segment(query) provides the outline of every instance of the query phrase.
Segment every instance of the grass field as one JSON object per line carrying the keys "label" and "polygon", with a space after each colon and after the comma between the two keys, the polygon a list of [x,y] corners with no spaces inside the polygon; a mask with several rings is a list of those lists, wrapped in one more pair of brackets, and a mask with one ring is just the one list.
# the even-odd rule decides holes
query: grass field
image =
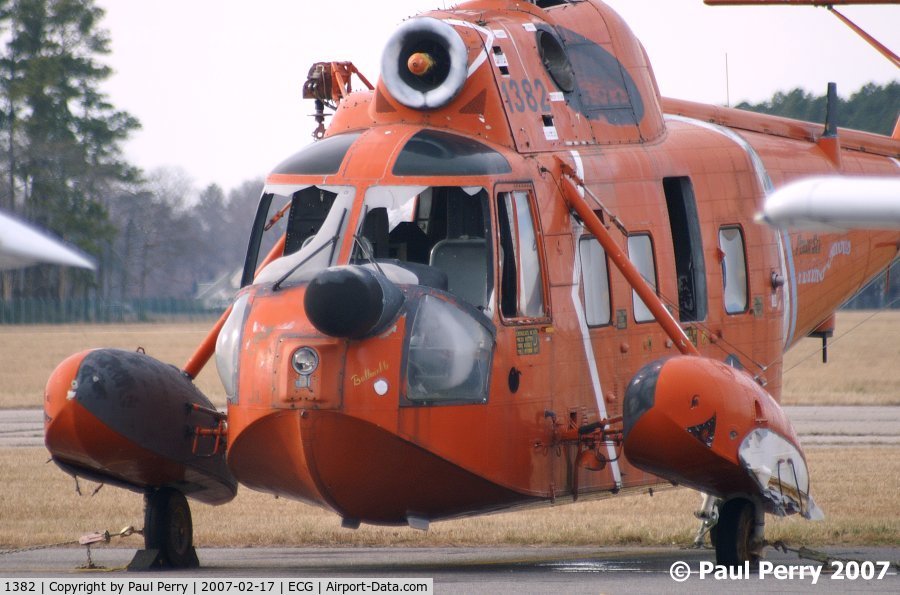
{"label": "grass field", "polygon": [[[634,495],[436,523],[426,533],[407,528],[363,526],[356,531],[341,529],[339,516],[310,506],[242,489],[234,502],[218,507],[192,503],[196,543],[206,546],[311,545],[398,546],[493,545],[605,545],[624,544],[657,545],[690,545],[697,523],[692,514],[701,501],[697,492],[679,488],[641,495]],[[782,519],[767,517],[767,539],[808,546],[846,544],[900,546],[900,448],[821,448],[808,450],[814,497],[827,516],[823,522],[809,522],[797,517]],[[0,467],[5,471],[0,496],[0,549],[70,541],[85,533],[143,525],[141,496],[108,486],[91,496],[97,484],[81,481],[81,497],[75,493],[75,481],[48,462],[44,448],[0,450]],[[141,537],[130,537],[123,545],[141,546]]]}
{"label": "grass field", "polygon": [[[56,365],[71,354],[88,349],[103,347],[116,348],[133,351],[139,347],[145,348],[147,354],[167,363],[183,366],[211,327],[213,323],[184,323],[178,324],[71,325],[55,326],[0,326],[0,408],[27,407],[42,407],[44,385]],[[196,379],[197,387],[219,405],[224,406],[225,398],[213,360]]]}
{"label": "grass field", "polygon": [[[363,527],[356,531],[343,530],[336,515],[305,505],[242,489],[233,503],[217,508],[193,503],[196,543],[208,546],[311,545],[404,545],[415,546],[522,544],[601,544],[688,545],[698,524],[691,513],[700,504],[697,492],[681,489],[552,507],[437,523],[425,534],[406,528]],[[767,538],[811,546],[845,544],[900,545],[900,447],[871,448],[811,448],[807,453],[813,476],[813,494],[827,515],[824,522],[812,523],[798,518],[768,519]],[[0,450],[0,549],[74,540],[83,533],[143,525],[141,496],[107,486],[91,497],[96,484],[81,483],[82,496],[76,495],[74,480],[46,462],[49,455],[43,448]],[[818,341],[804,340],[786,357],[785,404],[857,404],[900,405],[900,312],[881,313],[869,320],[870,313],[839,313],[836,337],[829,351],[830,364],[821,365]],[[92,347],[145,348],[148,353],[168,362],[183,364],[207,331],[208,324],[39,327],[0,327],[0,407],[40,407],[44,382],[57,363],[73,352]],[[197,380],[201,389],[220,405],[225,402],[213,364]],[[130,537],[123,545],[140,547],[140,537]]]}
{"label": "grass field", "polygon": [[[819,353],[821,342],[817,339],[804,339],[786,355],[783,404],[900,405],[900,311],[887,311],[874,315],[869,312],[840,312],[835,336],[830,343],[828,364],[822,364]],[[212,323],[141,325],[0,326],[0,408],[25,407],[41,407],[44,384],[55,366],[70,354],[89,348],[110,347],[132,350],[142,346],[147,353],[165,362],[183,365],[206,334]],[[197,386],[219,406],[224,406],[224,394],[212,361],[197,379]]]}
{"label": "grass field", "polygon": [[829,340],[828,364],[821,363],[821,339],[804,339],[785,355],[783,395],[782,403],[792,405],[818,404],[827,405],[900,405],[900,310],[877,312],[846,311],[838,313],[835,336]]}

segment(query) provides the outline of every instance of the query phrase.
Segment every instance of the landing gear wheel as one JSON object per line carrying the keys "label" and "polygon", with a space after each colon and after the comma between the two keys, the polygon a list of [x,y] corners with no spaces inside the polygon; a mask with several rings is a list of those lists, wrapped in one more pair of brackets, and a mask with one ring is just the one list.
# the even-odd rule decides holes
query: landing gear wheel
{"label": "landing gear wheel", "polygon": [[178,568],[191,568],[199,565],[193,545],[192,519],[188,503],[182,492],[169,488],[160,488],[146,497],[144,534],[146,550],[159,550],[159,562],[163,567]]}
{"label": "landing gear wheel", "polygon": [[720,507],[718,523],[714,528],[716,534],[711,536],[715,547],[717,564],[732,567],[742,566],[745,561],[755,565],[759,559],[759,554],[753,541],[756,518],[755,505],[750,501],[743,498],[735,498],[726,502]]}

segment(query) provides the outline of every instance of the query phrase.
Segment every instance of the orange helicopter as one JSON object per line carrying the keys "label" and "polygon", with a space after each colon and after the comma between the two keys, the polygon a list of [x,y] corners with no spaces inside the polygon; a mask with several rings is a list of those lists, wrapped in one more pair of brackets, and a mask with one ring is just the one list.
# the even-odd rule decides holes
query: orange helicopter
{"label": "orange helicopter", "polygon": [[[284,161],[268,177],[252,227],[241,288],[232,305],[182,370],[141,353],[99,349],[76,354],[61,363],[48,382],[45,397],[46,445],[62,470],[145,494],[145,547],[132,566],[196,566],[188,498],[216,505],[234,498],[238,485],[325,507],[340,515],[346,528],[368,523],[426,527],[432,521],[525,506],[644,491],[661,484],[686,485],[707,495],[699,515],[715,541],[717,562],[734,566],[761,555],[765,513],[822,518],[810,492],[809,471],[796,433],[779,405],[783,352],[805,336],[829,336],[837,308],[894,260],[900,248],[900,231],[786,232],[755,220],[768,194],[792,180],[825,175],[895,185],[900,177],[900,132],[892,138],[836,128],[831,114],[824,130],[818,125],[661,97],[644,49],[621,18],[600,0],[553,1],[476,0],[413,17],[399,27],[385,46],[378,83],[372,86],[350,63],[317,63],[310,71],[303,96],[315,100],[318,140]],[[228,398],[227,412],[218,412],[191,382],[213,354]],[[352,91],[354,75],[367,88]]]}

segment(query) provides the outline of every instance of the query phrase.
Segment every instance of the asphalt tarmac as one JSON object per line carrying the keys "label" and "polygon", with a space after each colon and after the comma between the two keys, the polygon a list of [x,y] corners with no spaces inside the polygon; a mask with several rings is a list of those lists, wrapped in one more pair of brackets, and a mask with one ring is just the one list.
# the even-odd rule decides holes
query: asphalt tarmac
{"label": "asphalt tarmac", "polygon": [[[900,592],[900,548],[822,548],[838,562],[822,562],[799,558],[796,553],[767,549],[765,564],[738,576],[717,578],[713,551],[671,548],[596,548],[592,547],[548,548],[518,547],[494,548],[272,548],[198,549],[201,567],[190,571],[138,573],[124,571],[135,549],[104,547],[92,549],[92,561],[103,569],[82,569],[87,562],[85,548],[53,548],[0,554],[0,593],[9,591],[2,580],[11,577],[41,578],[60,577],[67,581],[102,580],[158,577],[186,579],[220,577],[243,578],[433,578],[434,593],[638,593],[773,592]],[[789,407],[785,409],[805,445],[828,446],[874,444],[900,446],[900,407]],[[0,410],[0,448],[33,447],[43,444],[42,415],[39,410]]]}
{"label": "asphalt tarmac", "polygon": [[[124,570],[134,550],[104,548],[93,551],[93,563],[102,567],[92,570],[78,569],[87,562],[83,549],[51,549],[0,555],[0,578],[60,578],[72,584],[88,581],[158,578],[177,580],[192,579],[327,579],[350,578],[387,579],[396,578],[433,579],[434,593],[489,593],[494,594],[561,593],[764,592],[900,592],[897,566],[886,564],[900,559],[900,548],[828,549],[830,555],[853,559],[857,562],[823,563],[798,557],[795,553],[770,550],[758,568],[741,569],[726,579],[710,568],[714,556],[710,550],[690,550],[671,548],[541,548],[511,547],[503,548],[293,548],[199,549],[200,569],[162,572],[128,572]],[[873,572],[869,581],[860,576]]]}
{"label": "asphalt tarmac", "polygon": [[[865,407],[853,406],[795,406],[784,408],[799,435],[804,446],[837,445],[900,445],[900,407],[880,406]],[[43,446],[43,422],[42,411],[38,409],[17,409],[13,410],[0,410],[0,448]]]}

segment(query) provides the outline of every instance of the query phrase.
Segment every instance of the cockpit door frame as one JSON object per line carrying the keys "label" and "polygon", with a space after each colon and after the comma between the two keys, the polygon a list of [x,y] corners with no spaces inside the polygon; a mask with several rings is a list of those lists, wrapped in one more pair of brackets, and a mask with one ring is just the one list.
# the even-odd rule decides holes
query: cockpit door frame
{"label": "cockpit door frame", "polygon": [[[491,212],[493,241],[497,248],[494,252],[494,294],[492,301],[499,320],[503,325],[549,325],[552,319],[549,279],[540,218],[538,214],[535,190],[532,182],[495,183],[491,197]],[[501,194],[510,193],[522,192],[526,194],[535,253],[537,257],[537,271],[540,276],[539,283],[543,313],[530,315],[521,313],[521,301],[519,293],[523,287],[521,250],[513,246],[515,253],[512,258],[507,254],[509,246],[504,250],[504,241],[508,244],[511,239],[518,242],[520,238],[518,231],[510,238],[504,238],[502,234],[503,228],[501,218],[504,214],[508,217],[509,213],[503,213],[500,203]],[[516,314],[509,314],[512,304],[507,304],[506,313],[503,307],[504,291],[503,287],[504,261],[516,266],[515,290]],[[512,232],[511,226],[507,225],[507,229]],[[517,217],[512,221],[520,221]]]}

